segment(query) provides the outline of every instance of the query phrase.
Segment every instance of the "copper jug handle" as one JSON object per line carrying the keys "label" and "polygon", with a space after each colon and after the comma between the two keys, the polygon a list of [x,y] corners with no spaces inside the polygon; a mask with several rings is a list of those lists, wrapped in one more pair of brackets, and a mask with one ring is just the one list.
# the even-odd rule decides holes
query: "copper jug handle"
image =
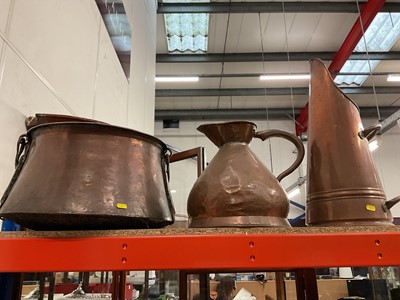
{"label": "copper jug handle", "polygon": [[361,139],[367,138],[368,141],[370,141],[373,137],[379,133],[382,127],[382,125],[378,123],[378,124],[373,125],[359,132],[358,134]]}
{"label": "copper jug handle", "polygon": [[289,168],[277,176],[277,180],[280,181],[285,177],[293,172],[301,163],[304,157],[305,151],[302,141],[297,137],[294,135],[284,131],[278,130],[267,130],[265,131],[256,132],[253,136],[259,138],[264,141],[269,138],[274,137],[280,137],[285,139],[293,143],[296,147],[298,151],[296,160],[295,161]]}

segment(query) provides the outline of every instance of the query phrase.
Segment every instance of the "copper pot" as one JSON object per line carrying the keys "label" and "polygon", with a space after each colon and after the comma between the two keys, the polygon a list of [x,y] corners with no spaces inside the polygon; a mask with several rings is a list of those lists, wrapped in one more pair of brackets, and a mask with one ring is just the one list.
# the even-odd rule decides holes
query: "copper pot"
{"label": "copper pot", "polygon": [[17,167],[14,175],[1,200],[0,216],[13,221],[25,227],[38,230],[152,228],[163,227],[174,222],[174,210],[169,191],[167,181],[169,150],[165,144],[156,138],[134,130],[99,123],[87,122],[45,123],[34,126],[18,140]]}
{"label": "copper pot", "polygon": [[392,225],[392,215],[389,209],[400,200],[399,196],[387,202],[382,185],[371,154],[369,150],[368,141],[378,133],[382,126],[378,124],[364,130],[358,108],[355,103],[336,86],[323,62],[315,58],[311,62],[311,76],[309,109],[308,144],[308,187],[306,207],[306,225],[317,226],[377,225]]}

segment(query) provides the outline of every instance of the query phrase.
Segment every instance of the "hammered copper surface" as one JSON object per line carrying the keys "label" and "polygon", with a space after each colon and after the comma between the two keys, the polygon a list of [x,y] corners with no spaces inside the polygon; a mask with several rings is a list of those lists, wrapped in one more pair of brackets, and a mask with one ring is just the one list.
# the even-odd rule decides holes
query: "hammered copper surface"
{"label": "hammered copper surface", "polygon": [[254,136],[264,140],[271,137],[283,137],[294,142],[298,150],[296,162],[289,169],[294,170],[302,161],[304,154],[303,144],[298,138],[288,133],[276,130],[256,132],[256,124],[249,122],[229,122],[227,123],[201,125],[198,130],[202,132],[220,148],[208,166],[195,183],[189,195],[188,200],[189,227],[231,227],[290,226],[286,218],[289,210],[289,201],[278,180],[255,155],[250,149],[249,144]]}
{"label": "hammered copper surface", "polygon": [[336,86],[322,61],[315,59],[310,61],[311,67],[311,75],[309,109],[308,142],[308,187],[306,207],[306,225],[317,226],[379,225],[391,225],[393,219],[388,206],[385,205],[386,197],[368,145],[368,140],[374,136],[380,127],[378,125],[364,131],[358,108],[355,103]]}
{"label": "hammered copper surface", "polygon": [[39,230],[114,229],[159,228],[174,222],[174,211],[166,180],[167,147],[158,139],[133,130],[97,123],[49,123],[33,127],[27,134],[28,142],[27,157],[21,170],[11,188],[7,197],[3,197],[3,204],[0,210],[0,215],[28,228]]}

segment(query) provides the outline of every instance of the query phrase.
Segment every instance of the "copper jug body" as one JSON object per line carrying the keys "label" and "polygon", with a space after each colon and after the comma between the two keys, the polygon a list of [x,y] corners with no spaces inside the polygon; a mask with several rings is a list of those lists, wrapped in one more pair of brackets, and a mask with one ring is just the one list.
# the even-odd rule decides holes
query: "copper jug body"
{"label": "copper jug body", "polygon": [[75,122],[71,119],[64,123],[62,116],[51,120],[47,118],[29,129],[26,135],[22,135],[18,143],[15,173],[1,200],[0,209],[0,216],[13,221],[27,228],[37,230],[79,230],[94,229],[99,230],[116,229],[159,228],[174,223],[174,210],[168,187],[168,167],[170,151],[163,142],[152,136],[133,130],[97,122]]}
{"label": "copper jug body", "polygon": [[308,152],[308,175],[306,211],[306,225],[311,226],[341,226],[364,225],[392,225],[393,219],[389,208],[399,201],[398,197],[390,201],[386,201],[386,197],[367,142],[380,131],[380,124],[364,129],[363,127],[358,108],[356,104],[336,86],[323,62],[317,59],[310,60],[311,70],[310,97],[309,101]]}
{"label": "copper jug body", "polygon": [[[301,162],[304,156],[304,148],[302,142],[295,136],[281,130],[272,130],[256,132],[256,124],[249,122],[238,122],[200,125],[197,129],[206,135],[219,149],[217,153],[195,183],[189,195],[187,207],[189,218],[189,227],[258,227],[275,226],[290,227],[287,218],[289,210],[289,201],[279,182],[283,178],[295,170]],[[256,156],[250,149],[249,144],[254,137],[264,140],[273,137],[281,137],[293,142],[298,150],[297,158],[290,168],[285,171],[276,178]]]}

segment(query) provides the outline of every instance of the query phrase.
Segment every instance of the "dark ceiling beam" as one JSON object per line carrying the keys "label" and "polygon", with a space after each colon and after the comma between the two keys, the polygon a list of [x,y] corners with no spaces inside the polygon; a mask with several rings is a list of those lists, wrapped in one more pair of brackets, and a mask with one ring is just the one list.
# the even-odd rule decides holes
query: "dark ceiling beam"
{"label": "dark ceiling beam", "polygon": [[[189,77],[210,78],[257,78],[262,75],[266,75],[263,73],[226,73],[222,74],[220,73],[216,74],[214,73],[210,73],[194,74],[196,73],[188,74],[178,74],[157,74],[156,77],[175,77],[179,76],[184,77]],[[340,73],[330,73],[335,75],[360,76],[387,76],[395,72],[371,72],[373,73],[365,72],[342,72]],[[270,75],[283,74],[281,73],[267,73]],[[291,73],[294,74],[305,74],[303,73]]]}
{"label": "dark ceiling beam", "polygon": [[[264,54],[260,53],[228,53],[224,54],[220,53],[198,54],[156,54],[156,63],[195,63],[218,62],[238,62],[287,61],[288,57],[286,52],[265,52]],[[351,60],[400,60],[400,51],[393,51],[391,52],[369,52],[368,54],[365,52],[352,53],[349,58]],[[318,58],[327,61],[332,61],[337,52],[290,52],[290,61],[307,61],[313,58]]]}
{"label": "dark ceiling beam", "polygon": [[[290,88],[231,88],[229,89],[156,89],[155,97],[191,97],[214,96],[252,96],[275,95],[291,95]],[[293,95],[308,95],[308,88],[293,88]]]}
{"label": "dark ceiling beam", "polygon": [[[158,14],[173,13],[283,13],[282,4],[279,2],[250,2],[242,3],[236,2],[232,3],[224,2],[198,3],[160,3],[159,1],[157,12]],[[290,13],[358,13],[356,2],[285,2],[285,12]],[[95,0],[98,6],[101,14],[108,14],[112,13],[125,14],[124,6],[122,2],[99,0]],[[381,11],[384,12],[400,12],[400,3],[393,3],[391,2],[384,5]],[[360,2],[360,7],[361,7],[367,2]]]}
{"label": "dark ceiling beam", "polygon": [[[309,95],[309,91],[308,87],[300,87],[289,89],[291,88],[241,88],[219,89],[156,89],[155,93],[156,97],[189,97],[234,96],[261,96],[294,95]],[[371,87],[344,87],[340,89],[346,94],[374,94],[374,89]],[[387,87],[383,87],[377,86],[375,89],[376,94],[400,94],[400,87],[395,86]]]}
{"label": "dark ceiling beam", "polygon": [[[191,3],[165,3],[159,2],[157,13],[159,14],[174,13],[210,13],[214,14],[221,13],[283,13],[283,7],[281,2],[231,2]],[[285,2],[284,7],[286,13],[358,13],[358,10],[356,2],[352,2]],[[388,3],[383,6],[382,12],[400,12],[400,3]],[[360,2],[360,8],[367,3],[365,2]]]}
{"label": "dark ceiling beam", "polygon": [[[223,120],[230,119],[262,119],[266,118],[268,112],[268,117],[271,117],[273,119],[288,119],[288,116],[293,116],[293,110],[284,108],[274,108],[268,109],[268,111],[264,108],[258,109],[200,109],[192,110],[188,109],[178,110],[155,110],[155,120],[208,120],[219,119]],[[295,109],[295,114],[299,113],[299,109]]]}
{"label": "dark ceiling beam", "polygon": [[[178,110],[155,110],[155,120],[159,121],[162,120],[227,120],[238,119],[242,120],[245,119],[249,120],[250,119],[255,120],[266,119],[267,115],[269,119],[293,119],[293,113],[292,108],[269,108],[268,111],[264,108],[258,108],[256,109],[206,109],[194,110],[190,109]],[[361,107],[360,110],[361,117],[366,118],[377,118],[377,109],[374,107]],[[381,117],[386,118],[393,114],[400,109],[399,105],[391,107],[379,107]],[[296,116],[299,113],[300,109],[296,107],[295,112]]]}

